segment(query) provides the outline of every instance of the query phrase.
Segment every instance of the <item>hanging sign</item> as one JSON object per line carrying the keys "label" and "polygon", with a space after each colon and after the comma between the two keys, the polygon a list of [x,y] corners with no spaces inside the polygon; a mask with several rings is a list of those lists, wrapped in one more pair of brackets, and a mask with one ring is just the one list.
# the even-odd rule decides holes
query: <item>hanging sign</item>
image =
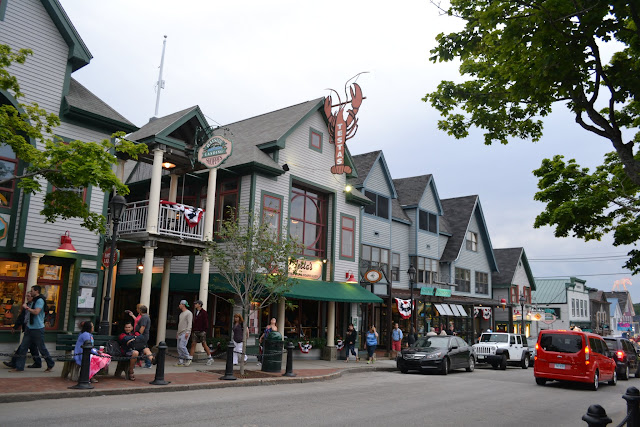
{"label": "hanging sign", "polygon": [[420,293],[420,295],[424,295],[433,296],[435,292],[435,288],[431,287],[422,287]]}
{"label": "hanging sign", "polygon": [[373,284],[376,283],[382,279],[382,275],[380,271],[374,269],[370,269],[372,270],[369,270],[365,273],[364,278],[369,282]]}
{"label": "hanging sign", "polygon": [[[109,248],[103,252],[102,263],[105,268],[109,268],[110,264],[111,249]],[[120,250],[116,249],[114,260],[114,263],[117,265],[120,259]]]}
{"label": "hanging sign", "polygon": [[220,136],[214,136],[205,142],[198,151],[198,161],[210,169],[218,168],[232,153],[232,142]]}
{"label": "hanging sign", "polygon": [[[325,100],[324,106],[325,114],[328,120],[328,129],[331,143],[335,145],[335,165],[331,167],[332,174],[348,174],[352,172],[352,168],[345,164],[345,144],[347,140],[355,136],[358,127],[356,115],[364,98],[360,87],[357,83],[353,83],[350,88],[351,100],[342,101],[339,95],[334,91],[338,98],[338,104],[332,105],[332,97],[328,96]],[[345,107],[350,104],[351,108],[346,111],[346,120],[345,117]],[[332,113],[333,107],[337,107],[336,113]]]}
{"label": "hanging sign", "polygon": [[435,296],[447,297],[451,297],[451,290],[445,289],[441,289],[439,288],[435,290]]}

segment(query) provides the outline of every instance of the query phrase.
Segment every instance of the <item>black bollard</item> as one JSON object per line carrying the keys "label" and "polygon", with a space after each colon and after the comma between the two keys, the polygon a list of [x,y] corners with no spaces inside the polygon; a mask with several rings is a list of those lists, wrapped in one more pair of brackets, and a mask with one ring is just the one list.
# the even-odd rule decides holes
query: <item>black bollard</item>
{"label": "black bollard", "polygon": [[91,389],[95,388],[91,385],[89,376],[90,372],[90,362],[92,346],[92,342],[88,340],[83,343],[82,347],[83,351],[82,356],[80,372],[78,382],[75,386],[68,387],[71,389]]}
{"label": "black bollard", "polygon": [[225,380],[234,380],[238,379],[233,375],[233,359],[234,345],[232,341],[229,341],[227,348],[227,357],[225,375],[218,379]]}
{"label": "black bollard", "polygon": [[293,344],[290,340],[287,345],[287,355],[286,370],[283,376],[290,377],[294,377],[297,375],[292,372],[293,357],[293,352],[294,346]]}
{"label": "black bollard", "polygon": [[164,378],[165,361],[166,353],[168,347],[165,342],[160,342],[158,345],[158,352],[156,356],[156,368],[155,379],[149,384],[158,385],[166,385],[171,383],[167,381]]}
{"label": "black bollard", "polygon": [[627,426],[636,426],[640,425],[640,391],[635,387],[629,387],[626,391],[625,395],[622,396],[623,399],[627,401],[627,409],[628,417]]}
{"label": "black bollard", "polygon": [[594,427],[605,426],[612,422],[611,418],[607,416],[605,409],[601,406],[596,404],[589,406],[586,414],[582,416],[582,420],[587,423],[589,427]]}

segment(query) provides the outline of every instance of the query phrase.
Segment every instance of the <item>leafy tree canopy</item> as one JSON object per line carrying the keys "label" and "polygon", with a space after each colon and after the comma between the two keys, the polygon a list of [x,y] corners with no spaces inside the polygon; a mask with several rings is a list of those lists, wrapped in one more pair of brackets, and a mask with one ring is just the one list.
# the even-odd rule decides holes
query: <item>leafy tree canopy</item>
{"label": "leafy tree canopy", "polygon": [[[96,142],[75,141],[65,142],[53,135],[54,129],[60,125],[60,119],[54,114],[49,113],[34,103],[30,105],[19,103],[20,111],[10,104],[0,105],[0,143],[10,147],[25,166],[20,174],[15,175],[13,170],[3,170],[0,185],[6,185],[13,180],[17,180],[17,186],[26,194],[33,194],[42,190],[46,180],[57,189],[46,194],[44,207],[41,213],[49,223],[59,219],[82,218],[82,226],[93,231],[104,233],[106,220],[101,213],[91,212],[89,206],[90,200],[84,201],[82,189],[92,186],[106,192],[116,191],[120,194],[126,195],[129,191],[126,185],[120,182],[113,171],[113,166],[118,162],[114,152],[125,153],[136,160],[139,154],[148,152],[146,145],[134,143],[123,138],[124,132],[113,133],[111,140]],[[14,98],[19,99],[23,97],[17,78],[10,73],[9,66],[13,63],[24,64],[31,51],[26,49],[13,52],[9,46],[0,45],[0,88],[10,93]]]}

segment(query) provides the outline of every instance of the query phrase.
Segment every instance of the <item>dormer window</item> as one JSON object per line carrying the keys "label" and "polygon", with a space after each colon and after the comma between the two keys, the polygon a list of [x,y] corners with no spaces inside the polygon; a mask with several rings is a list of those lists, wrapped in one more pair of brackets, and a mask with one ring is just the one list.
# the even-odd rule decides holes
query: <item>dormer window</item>
{"label": "dormer window", "polygon": [[433,233],[437,233],[437,215],[432,213],[420,210],[419,213],[419,226],[420,230],[427,231]]}

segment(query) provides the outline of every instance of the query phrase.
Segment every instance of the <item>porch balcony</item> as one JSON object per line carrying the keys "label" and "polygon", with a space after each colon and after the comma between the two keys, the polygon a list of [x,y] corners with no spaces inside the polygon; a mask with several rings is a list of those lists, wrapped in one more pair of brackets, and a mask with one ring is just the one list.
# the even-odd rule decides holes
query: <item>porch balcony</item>
{"label": "porch balcony", "polygon": [[[203,241],[204,235],[204,217],[206,213],[203,210],[187,205],[161,201],[159,205],[159,211],[157,229],[158,235],[173,237],[183,240],[188,240]],[[119,236],[124,237],[135,237],[133,236],[147,233],[149,202],[147,199],[142,201],[132,202],[126,205],[118,230]],[[108,215],[108,224],[112,220]]]}

